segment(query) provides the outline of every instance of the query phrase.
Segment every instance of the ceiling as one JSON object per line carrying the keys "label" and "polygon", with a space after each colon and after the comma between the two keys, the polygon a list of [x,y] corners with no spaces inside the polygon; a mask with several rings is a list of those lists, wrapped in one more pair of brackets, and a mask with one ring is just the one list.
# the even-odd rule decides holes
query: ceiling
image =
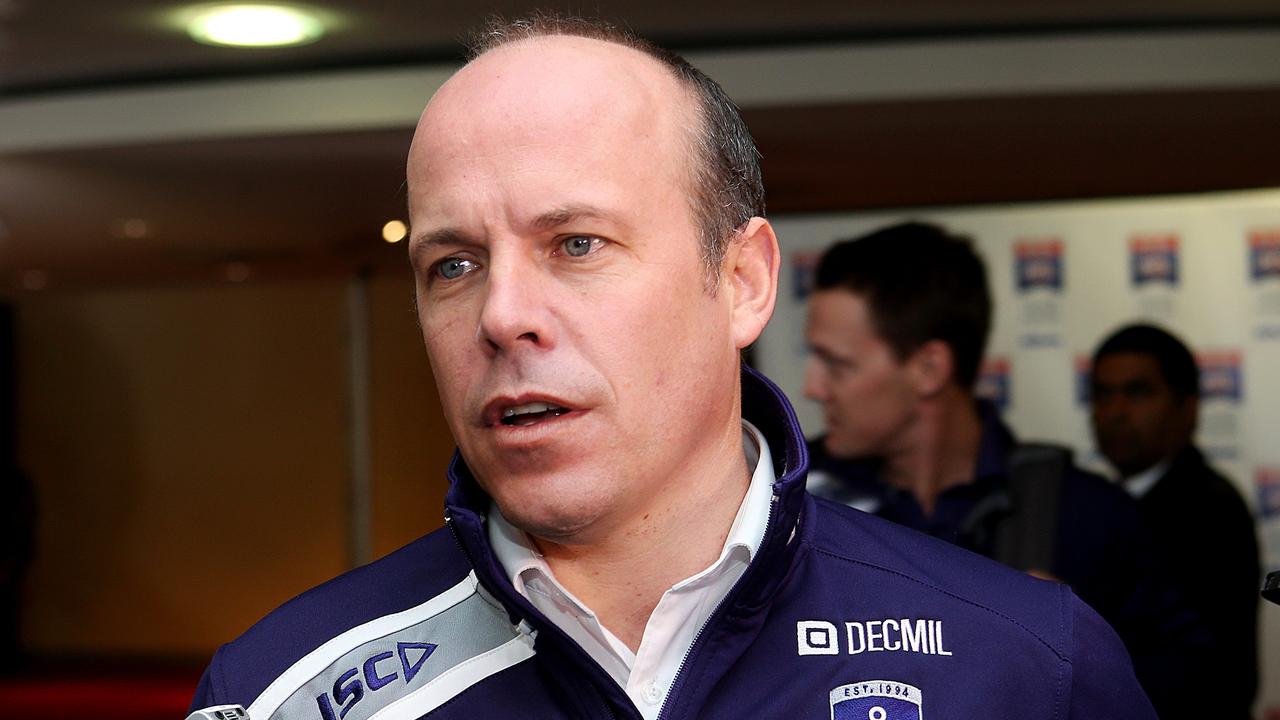
{"label": "ceiling", "polygon": [[[405,126],[79,147],[0,153],[0,291],[8,294],[117,283],[213,281],[316,272],[343,272],[368,263],[401,262],[401,251],[377,241],[382,222],[403,214],[403,160],[412,129]],[[1068,96],[960,101],[826,102],[791,108],[745,108],[763,150],[773,210],[814,210],[1212,189],[1279,182],[1280,149],[1270,129],[1280,125],[1276,91],[1163,92],[1096,94],[1088,104]],[[520,14],[535,3],[387,0],[312,2],[337,19],[336,29],[318,43],[294,49],[239,50],[199,46],[166,19],[182,4],[141,0],[0,0],[0,107],[32,100],[122,92],[165,84],[302,74],[341,68],[373,68],[453,61],[461,55],[459,40],[488,12]],[[1024,0],[813,1],[723,0],[688,2],[621,0],[597,3],[600,14],[680,50],[843,41],[879,45],[925,39],[1140,31],[1153,28],[1280,28],[1280,5],[1271,0],[1057,0],[1029,3]],[[1137,174],[1098,178],[1096,163],[1114,163],[1129,152]],[[1171,146],[1193,148],[1191,160],[1165,169]],[[1046,186],[1027,179],[1039,172],[1057,179]],[[1164,122],[1190,113],[1195,122]],[[1226,140],[1215,154],[1210,136]],[[1245,154],[1241,137],[1256,139]]]}

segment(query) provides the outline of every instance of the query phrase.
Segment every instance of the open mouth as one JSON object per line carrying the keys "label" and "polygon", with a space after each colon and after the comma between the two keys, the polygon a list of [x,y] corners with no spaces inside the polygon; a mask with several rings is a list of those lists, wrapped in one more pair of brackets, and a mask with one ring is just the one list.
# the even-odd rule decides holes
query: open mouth
{"label": "open mouth", "polygon": [[512,426],[530,426],[554,418],[569,412],[569,409],[546,402],[533,402],[504,408],[500,420],[503,425]]}

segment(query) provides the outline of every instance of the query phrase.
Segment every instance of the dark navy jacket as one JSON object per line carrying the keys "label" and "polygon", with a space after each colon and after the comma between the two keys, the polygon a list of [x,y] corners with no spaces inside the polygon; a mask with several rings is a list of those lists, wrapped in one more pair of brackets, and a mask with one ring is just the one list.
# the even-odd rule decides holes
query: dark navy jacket
{"label": "dark navy jacket", "polygon": [[[1150,534],[1137,503],[1115,484],[1071,464],[1060,480],[1053,545],[1056,549],[1052,566],[1043,568],[1071,586],[1073,590],[1114,627],[1127,646],[1140,679],[1163,718],[1175,716],[1191,697],[1200,694],[1197,681],[1205,676],[1208,664],[1216,663],[1206,623],[1160,570]],[[987,556],[994,556],[992,524],[1002,519],[1000,513],[982,513],[991,498],[1003,492],[1011,472],[1009,459],[1018,443],[991,403],[979,402],[982,434],[972,482],[949,488],[938,497],[933,515],[927,517],[911,492],[891,488],[881,477],[881,462],[873,459],[839,460],[826,453],[820,439],[810,442],[812,473],[826,473],[834,478],[815,490],[824,495]]]}
{"label": "dark navy jacket", "polygon": [[[926,535],[806,494],[807,451],[792,410],[776,386],[744,369],[743,413],[770,442],[778,477],[766,536],[750,567],[700,631],[670,691],[661,718],[786,718],[903,720],[909,718],[1147,719],[1155,717],[1115,633],[1064,585],[1034,579]],[[515,592],[488,546],[483,514],[490,504],[462,461],[455,458],[447,504],[448,527],[290,601],[217,652],[197,691],[192,710],[224,704],[244,705],[252,720],[392,720],[400,718],[640,718],[627,695],[587,654]]]}

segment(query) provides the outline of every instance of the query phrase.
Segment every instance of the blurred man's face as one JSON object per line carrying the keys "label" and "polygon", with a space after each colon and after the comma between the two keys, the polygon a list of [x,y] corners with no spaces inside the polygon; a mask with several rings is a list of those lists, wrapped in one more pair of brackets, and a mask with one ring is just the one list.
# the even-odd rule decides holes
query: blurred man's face
{"label": "blurred man's face", "polygon": [[1199,404],[1194,398],[1178,398],[1165,380],[1156,357],[1138,353],[1116,353],[1103,356],[1092,369],[1091,414],[1093,429],[1099,450],[1124,478],[1139,473],[1172,456],[1190,441]]}
{"label": "blurred man's face", "polygon": [[557,37],[516,42],[485,54],[455,75],[435,96],[420,121],[408,165],[412,247],[421,327],[448,423],[469,467],[509,520],[537,537],[584,541],[662,510],[669,489],[709,455],[723,450],[725,437],[738,437],[738,350],[730,328],[729,292],[707,293],[690,199],[689,126],[698,121],[686,94],[662,66],[635,51],[593,40]]}
{"label": "blurred man's face", "polygon": [[842,288],[815,292],[810,299],[806,336],[810,354],[806,370],[805,395],[822,404],[826,428],[826,448],[832,455],[843,458],[888,455],[906,442],[905,434],[915,418],[916,396],[903,363],[899,362],[889,345],[876,333],[868,305],[861,296]]}

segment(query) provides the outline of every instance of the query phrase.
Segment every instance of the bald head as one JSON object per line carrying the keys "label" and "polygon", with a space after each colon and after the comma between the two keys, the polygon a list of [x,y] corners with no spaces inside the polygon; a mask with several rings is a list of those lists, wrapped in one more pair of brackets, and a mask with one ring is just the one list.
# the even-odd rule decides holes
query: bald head
{"label": "bald head", "polygon": [[[493,20],[472,38],[472,60],[454,79],[462,79],[475,64],[497,52],[527,43],[542,44],[566,41],[583,51],[594,46],[601,51],[593,57],[580,56],[577,62],[590,61],[590,67],[555,64],[550,57],[540,66],[563,92],[547,94],[545,100],[533,99],[534,106],[572,94],[594,94],[627,81],[637,81],[633,89],[643,89],[638,98],[660,99],[663,108],[676,111],[669,118],[679,133],[668,136],[675,142],[663,149],[684,162],[685,204],[690,208],[698,229],[700,255],[705,268],[709,288],[714,288],[726,246],[734,234],[749,218],[764,215],[764,194],[759,165],[759,154],[737,109],[718,84],[677,55],[605,22],[543,13],[512,21]],[[622,139],[632,150],[653,139],[649,133]],[[512,106],[514,99],[489,95],[483,100]],[[506,117],[514,119],[530,109],[527,103]],[[412,163],[424,157],[417,151],[411,155],[410,186],[413,181]],[[416,150],[425,128],[421,123],[415,141]],[[675,84],[654,81],[663,74]],[[452,79],[437,95],[437,99],[453,83]],[[649,123],[658,119],[650,113]],[[526,62],[529,55],[514,62]]]}
{"label": "bald head", "polygon": [[565,36],[547,36],[519,40],[488,51],[464,67],[441,87],[422,114],[409,156],[408,171],[411,204],[421,199],[417,191],[428,174],[442,163],[461,161],[482,146],[573,148],[582,156],[573,162],[590,162],[592,157],[623,159],[640,148],[661,148],[660,174],[653,182],[676,183],[687,191],[694,182],[689,160],[699,119],[689,94],[659,62],[637,50],[595,39]]}

